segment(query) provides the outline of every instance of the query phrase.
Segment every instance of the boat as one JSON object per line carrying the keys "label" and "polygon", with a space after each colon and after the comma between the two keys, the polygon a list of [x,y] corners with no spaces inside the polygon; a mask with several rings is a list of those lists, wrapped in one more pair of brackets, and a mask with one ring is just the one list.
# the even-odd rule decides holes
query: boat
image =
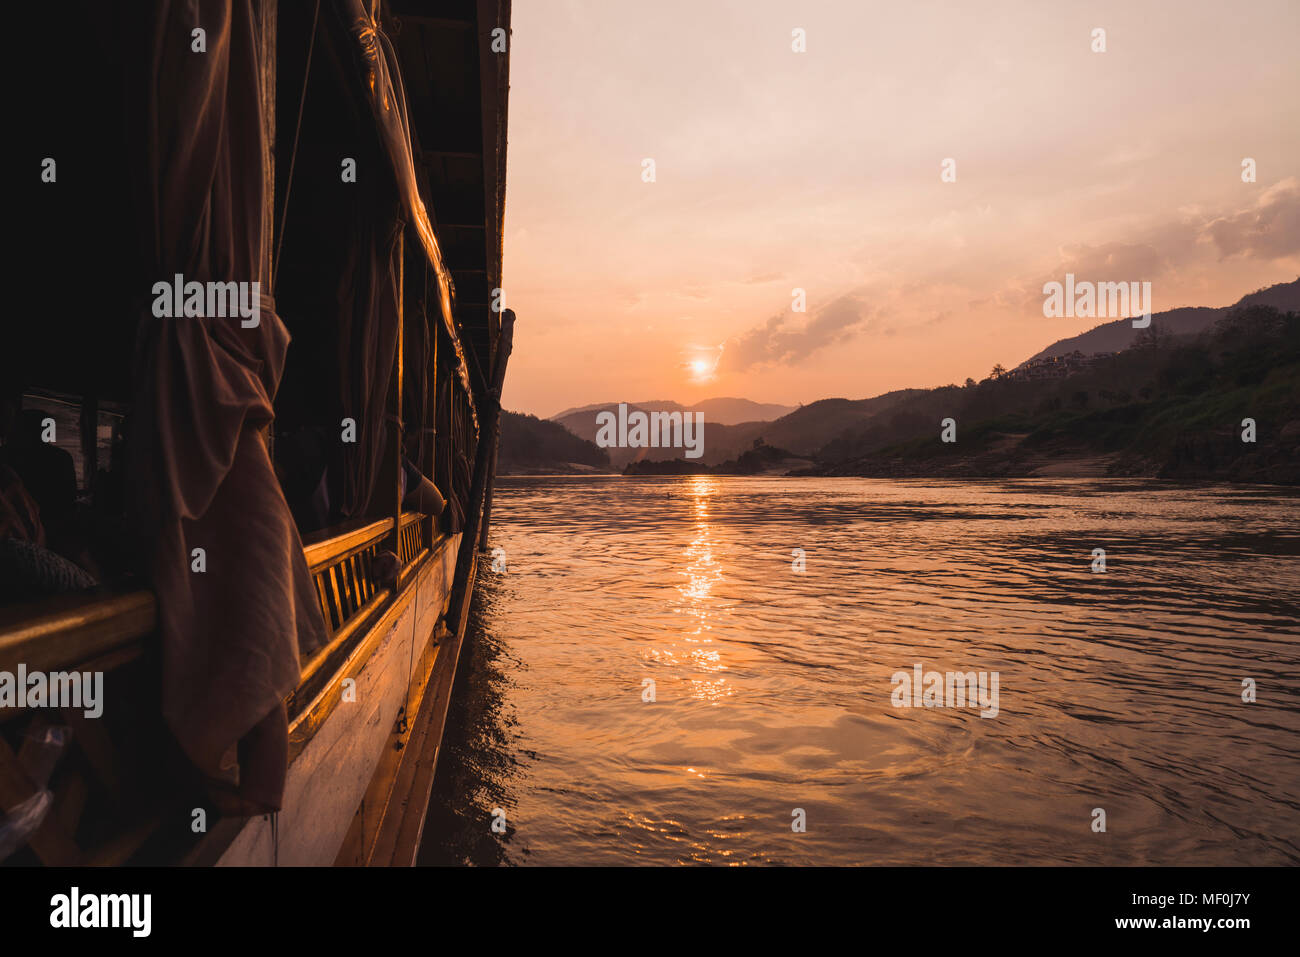
{"label": "boat", "polygon": [[[50,5],[37,19],[81,24],[68,44],[47,51],[51,88],[32,127],[42,162],[29,221],[35,283],[60,289],[5,357],[10,432],[0,452],[18,509],[30,504],[29,540],[9,539],[10,557],[37,554],[68,574],[0,601],[0,675],[17,694],[0,701],[0,859],[15,865],[413,865],[420,843],[487,527],[500,407],[515,318],[501,294],[511,0],[206,0],[194,4]],[[75,504],[38,476],[75,474]],[[97,687],[97,706],[56,694]]]}

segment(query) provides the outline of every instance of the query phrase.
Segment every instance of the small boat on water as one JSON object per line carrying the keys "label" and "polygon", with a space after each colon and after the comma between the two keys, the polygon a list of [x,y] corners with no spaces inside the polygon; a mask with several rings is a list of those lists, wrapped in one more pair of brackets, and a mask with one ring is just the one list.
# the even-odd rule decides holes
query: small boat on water
{"label": "small boat on water", "polygon": [[51,87],[30,134],[42,155],[30,232],[35,287],[57,290],[5,355],[0,475],[0,859],[9,864],[412,865],[418,850],[490,508],[502,388],[515,318],[503,305],[501,286],[511,0],[214,0],[143,5],[54,4],[34,16],[79,24],[46,58]]}

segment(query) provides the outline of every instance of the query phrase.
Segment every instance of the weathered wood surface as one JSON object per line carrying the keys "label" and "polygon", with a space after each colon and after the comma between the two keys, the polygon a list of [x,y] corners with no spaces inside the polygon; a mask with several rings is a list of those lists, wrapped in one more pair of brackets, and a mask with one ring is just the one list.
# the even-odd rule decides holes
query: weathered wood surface
{"label": "weathered wood surface", "polygon": [[[460,654],[466,631],[469,605],[466,601],[450,635],[439,649],[429,684],[411,724],[410,736],[395,774],[383,817],[366,864],[374,866],[415,866],[439,757]],[[475,559],[468,585],[472,592],[477,569]],[[472,551],[473,543],[467,540],[467,545]]]}
{"label": "weathered wood surface", "polygon": [[[278,848],[273,840],[270,816],[248,819],[217,862],[223,865],[329,865],[335,860],[377,766],[398,715],[405,706],[415,661],[423,652],[450,587],[461,535],[446,539],[432,560],[425,563],[413,584],[361,643],[325,694],[338,697],[325,719],[317,726],[289,767],[283,810],[278,815]],[[355,701],[342,701],[345,677],[355,681]],[[291,727],[291,738],[301,735],[306,715]]]}

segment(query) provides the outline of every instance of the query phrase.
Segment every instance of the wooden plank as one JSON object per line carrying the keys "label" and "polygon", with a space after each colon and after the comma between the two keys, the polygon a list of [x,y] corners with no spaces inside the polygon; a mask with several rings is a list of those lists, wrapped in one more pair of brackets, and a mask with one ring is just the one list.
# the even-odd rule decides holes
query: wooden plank
{"label": "wooden plank", "polygon": [[305,685],[328,663],[338,650],[344,646],[359,632],[369,619],[388,599],[392,594],[391,590],[385,589],[376,594],[338,629],[329,643],[312,657],[302,668],[300,679],[300,688]]}
{"label": "wooden plank", "polygon": [[341,597],[338,579],[338,565],[329,568],[326,574],[329,582],[329,591],[332,598],[336,617],[341,627],[345,625],[349,617],[348,612]]}
{"label": "wooden plank", "polygon": [[157,622],[156,600],[150,591],[137,591],[124,594],[97,593],[64,596],[0,610],[0,671],[16,672],[19,664],[25,664],[29,671],[53,671],[67,668],[139,640],[155,630]]}
{"label": "wooden plank", "polygon": [[304,552],[309,568],[316,573],[352,554],[364,550],[383,538],[392,528],[393,521],[391,517],[378,520],[341,533],[331,534],[326,538],[304,545]]}
{"label": "wooden plank", "polygon": [[351,573],[351,567],[348,559],[336,566],[341,583],[344,602],[345,615],[350,618],[361,606],[360,595],[355,591]]}
{"label": "wooden plank", "polygon": [[402,596],[404,607],[395,617],[387,617],[368,634],[358,657],[362,659],[356,675],[356,703],[340,704],[313,734],[300,754],[292,760],[286,785],[284,808],[279,815],[278,848],[266,818],[251,819],[220,859],[220,864],[278,864],[287,866],[329,864],[336,859],[393,730],[399,710],[405,703],[413,672],[411,653],[413,638],[418,652],[420,633],[432,632],[432,612],[445,597],[455,560],[454,545],[445,549],[441,563],[427,563],[415,586]]}
{"label": "wooden plank", "polygon": [[[290,761],[300,753],[317,729],[329,716],[338,705],[342,681],[358,673],[387,629],[414,599],[414,589],[408,587],[397,595],[391,605],[384,609],[382,617],[367,632],[365,636],[348,655],[329,681],[296,716],[291,715],[290,736]],[[433,558],[438,559],[444,549],[454,549],[457,537],[444,536]],[[380,593],[385,599],[389,593],[385,591]]]}
{"label": "wooden plank", "polygon": [[[411,715],[419,713],[439,651],[436,625],[434,632],[425,642],[423,651],[415,666],[408,695],[407,711],[403,714],[409,725],[404,729],[394,728],[381,757],[335,862],[336,866],[361,866],[369,863],[381,825],[388,810],[394,782],[411,739],[413,727],[409,726]],[[418,606],[415,611],[417,628],[421,617]]]}
{"label": "wooden plank", "polygon": [[319,576],[313,576],[313,582],[319,599],[322,615],[328,632],[332,634],[337,626],[331,612],[323,581]]}
{"label": "wooden plank", "polygon": [[[403,752],[400,766],[395,776],[393,790],[368,864],[382,866],[414,866],[417,856],[433,784],[461,649],[466,629],[470,602],[463,600],[455,632],[438,650],[429,684],[411,728],[410,740]],[[477,560],[473,541],[467,537],[461,544],[472,552],[468,586],[471,595],[476,578]]]}

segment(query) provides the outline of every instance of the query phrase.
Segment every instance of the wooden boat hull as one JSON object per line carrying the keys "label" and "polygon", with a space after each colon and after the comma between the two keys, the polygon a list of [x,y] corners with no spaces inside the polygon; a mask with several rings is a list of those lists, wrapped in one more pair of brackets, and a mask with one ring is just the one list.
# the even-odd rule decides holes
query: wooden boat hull
{"label": "wooden boat hull", "polygon": [[[289,766],[283,808],[274,820],[270,814],[247,820],[217,863],[221,865],[264,865],[310,866],[334,864],[357,815],[379,817],[382,809],[363,806],[384,753],[405,736],[394,731],[414,710],[410,696],[423,693],[430,674],[420,675],[417,663],[428,661],[431,673],[439,664],[454,669],[451,641],[430,649],[438,620],[449,604],[461,534],[443,538],[394,603],[360,643],[339,676],[321,695],[337,695],[337,702]],[[291,726],[291,736],[311,712],[311,707]],[[371,839],[370,844],[380,828],[372,827]]]}

